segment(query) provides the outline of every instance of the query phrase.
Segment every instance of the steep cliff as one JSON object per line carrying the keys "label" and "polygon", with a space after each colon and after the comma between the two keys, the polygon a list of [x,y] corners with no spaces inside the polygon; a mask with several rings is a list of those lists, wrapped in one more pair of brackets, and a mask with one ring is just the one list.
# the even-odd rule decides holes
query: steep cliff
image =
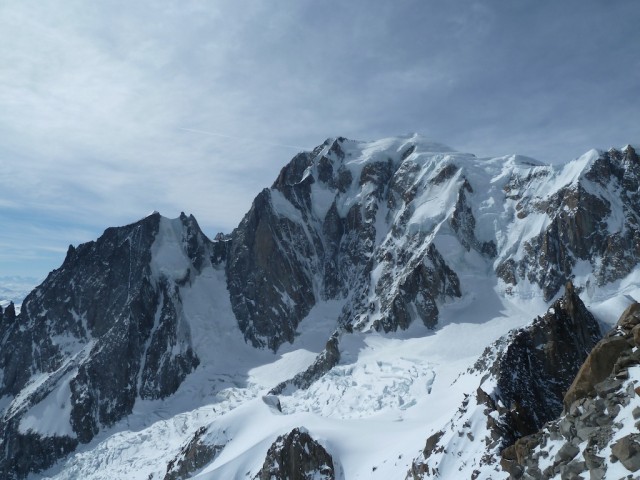
{"label": "steep cliff", "polygon": [[174,393],[185,377],[198,366],[199,360],[191,347],[190,328],[183,316],[179,286],[187,284],[211,261],[212,244],[202,233],[193,217],[182,216],[172,222],[154,214],[138,222],[124,227],[107,229],[97,241],[70,248],[63,264],[25,299],[20,316],[13,321],[4,323],[0,360],[1,376],[0,395],[13,397],[3,413],[2,447],[5,454],[0,461],[0,470],[5,478],[21,477],[30,471],[41,470],[81,443],[88,443],[101,428],[108,427],[130,413],[137,399],[164,398]]}

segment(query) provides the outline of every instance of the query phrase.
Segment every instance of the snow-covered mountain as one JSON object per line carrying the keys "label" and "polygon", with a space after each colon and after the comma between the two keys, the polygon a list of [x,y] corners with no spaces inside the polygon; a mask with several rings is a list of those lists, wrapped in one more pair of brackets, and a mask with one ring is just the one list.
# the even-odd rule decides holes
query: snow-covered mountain
{"label": "snow-covered mountain", "polygon": [[[156,213],[128,226],[107,229],[97,241],[70,248],[64,263],[24,299],[20,316],[1,319],[0,404],[2,415],[0,474],[7,478],[204,478],[505,478],[536,474],[532,463],[511,451],[563,412],[563,397],[591,349],[640,293],[640,161],[632,147],[604,152],[592,151],[562,166],[549,166],[524,157],[477,158],[413,135],[370,142],[330,139],[312,151],[300,153],[285,166],[272,186],[260,192],[234,232],[208,240],[193,217],[165,218]],[[559,476],[562,463],[547,472]],[[573,446],[581,436],[564,439]]]}

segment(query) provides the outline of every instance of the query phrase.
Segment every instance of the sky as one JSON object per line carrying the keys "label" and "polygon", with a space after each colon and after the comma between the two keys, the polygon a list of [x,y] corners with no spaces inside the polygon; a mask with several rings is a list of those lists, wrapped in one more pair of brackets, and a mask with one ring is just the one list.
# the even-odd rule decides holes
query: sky
{"label": "sky", "polygon": [[231,231],[248,210],[255,195],[273,182],[281,168],[300,150],[308,150],[336,135],[364,141],[413,132],[481,157],[518,153],[551,163],[566,162],[590,149],[640,143],[640,3],[636,0],[497,1],[388,0],[264,0],[88,1],[4,0],[0,8],[0,276],[19,275],[41,278],[62,263],[68,247],[97,238],[108,227],[131,223],[156,210],[169,217],[193,213],[208,236]]}

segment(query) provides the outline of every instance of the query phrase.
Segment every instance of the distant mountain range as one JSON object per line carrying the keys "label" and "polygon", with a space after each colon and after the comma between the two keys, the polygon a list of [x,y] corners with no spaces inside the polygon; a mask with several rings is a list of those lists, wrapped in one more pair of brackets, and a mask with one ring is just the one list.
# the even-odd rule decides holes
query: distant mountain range
{"label": "distant mountain range", "polygon": [[411,135],[366,142],[336,138],[295,156],[281,171],[272,186],[261,191],[237,228],[212,240],[205,236],[192,215],[169,220],[156,212],[131,225],[108,228],[98,240],[70,248],[62,265],[26,296],[17,319],[0,318],[0,476],[4,478],[107,479],[353,479],[624,478],[640,470],[640,435],[634,423],[640,416],[640,308],[640,163],[634,147],[593,151],[557,167],[516,155],[483,159]]}

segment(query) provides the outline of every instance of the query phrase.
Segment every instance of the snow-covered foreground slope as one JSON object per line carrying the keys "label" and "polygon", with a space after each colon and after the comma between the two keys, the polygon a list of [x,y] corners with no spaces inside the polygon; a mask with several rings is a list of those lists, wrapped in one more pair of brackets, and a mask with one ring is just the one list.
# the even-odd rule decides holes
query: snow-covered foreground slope
{"label": "snow-covered foreground slope", "polygon": [[[501,450],[538,427],[562,404],[562,392],[587,353],[585,343],[557,342],[557,332],[571,332],[570,322],[585,322],[582,301],[605,329],[614,325],[623,310],[640,297],[640,254],[634,246],[640,241],[640,164],[633,148],[589,153],[561,167],[551,167],[517,155],[484,160],[414,136],[367,142],[333,139],[291,160],[271,188],[262,191],[237,229],[210,242],[191,216],[170,220],[155,214],[129,226],[107,230],[99,240],[70,250],[65,263],[28,297],[16,322],[3,326],[2,348],[17,354],[0,357],[4,455],[0,468],[10,478],[204,478],[271,478],[273,469],[302,464],[310,478],[423,478],[437,473],[440,478],[507,478],[498,461]],[[550,372],[547,384],[526,369],[546,356],[558,364],[570,357],[572,371]],[[529,380],[554,396],[544,412],[530,411],[541,403],[520,401]]]}
{"label": "snow-covered foreground slope", "polygon": [[[309,339],[301,338],[301,347],[275,355],[246,347],[238,331],[219,329],[211,334],[201,331],[201,348],[209,353],[210,364],[223,366],[194,372],[171,399],[138,403],[131,415],[108,433],[102,434],[43,477],[56,478],[113,478],[119,474],[131,478],[161,478],[166,472],[166,464],[202,425],[224,434],[226,445],[222,453],[202,474],[204,478],[235,478],[246,471],[258,472],[267,450],[277,435],[299,426],[307,428],[313,437],[321,441],[340,463],[347,478],[369,478],[377,471],[376,478],[388,478],[389,472],[406,472],[413,453],[423,443],[430,428],[440,427],[441,418],[450,418],[467,387],[462,381],[450,386],[459,373],[469,367],[482,352],[485,344],[493,341],[526,314],[516,310],[513,317],[497,317],[483,324],[466,322],[463,318],[426,337],[422,326],[398,335],[351,334],[341,344],[344,349],[341,363],[311,387],[280,398],[282,413],[269,406],[261,398],[275,385],[307,367],[319,349],[317,338],[326,337],[326,332],[314,332]],[[304,322],[326,321],[335,305],[316,307]],[[237,357],[227,358],[215,352],[237,352]],[[393,445],[386,440],[393,431]]]}

